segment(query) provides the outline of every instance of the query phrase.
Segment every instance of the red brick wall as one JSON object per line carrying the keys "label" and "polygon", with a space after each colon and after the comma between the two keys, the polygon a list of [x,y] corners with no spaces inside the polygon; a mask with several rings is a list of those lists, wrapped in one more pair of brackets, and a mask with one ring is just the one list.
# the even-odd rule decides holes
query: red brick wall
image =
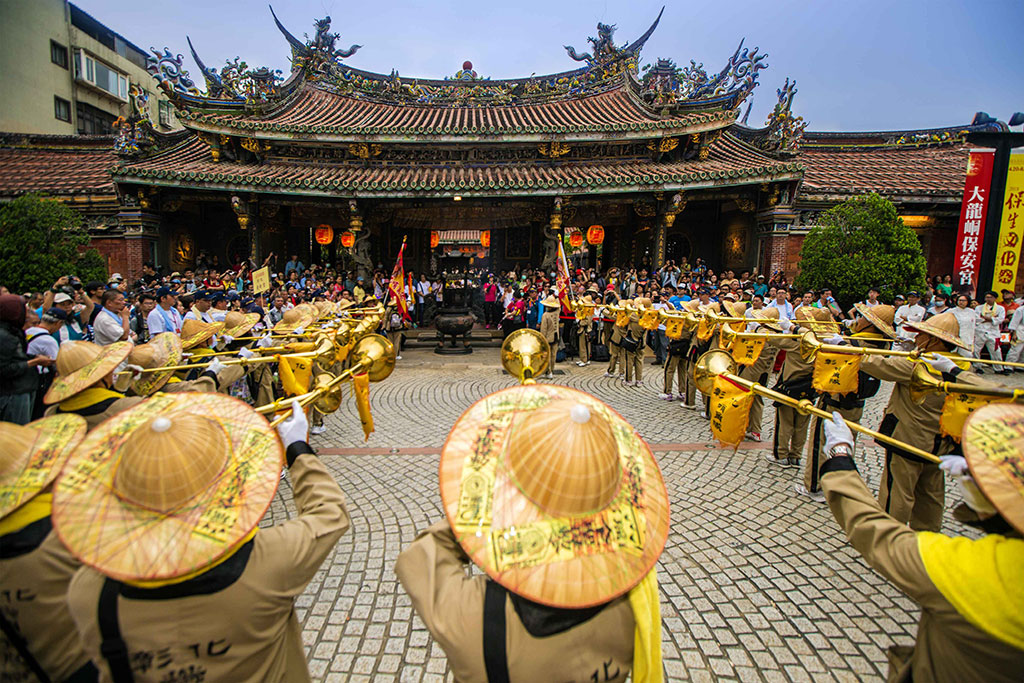
{"label": "red brick wall", "polygon": [[799,271],[800,253],[805,235],[790,235],[785,238],[786,252],[784,271],[788,280],[792,283]]}
{"label": "red brick wall", "polygon": [[144,239],[126,239],[122,237],[98,237],[90,239],[90,247],[95,248],[104,258],[107,264],[108,274],[119,273],[126,279],[134,279],[142,274],[142,264],[149,258],[150,240]]}

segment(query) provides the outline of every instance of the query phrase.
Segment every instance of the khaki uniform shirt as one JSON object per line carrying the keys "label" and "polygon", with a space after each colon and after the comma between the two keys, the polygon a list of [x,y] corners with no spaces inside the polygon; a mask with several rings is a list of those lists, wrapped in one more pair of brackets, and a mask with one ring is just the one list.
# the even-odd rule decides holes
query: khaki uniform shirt
{"label": "khaki uniform shirt", "polygon": [[[82,566],[61,543],[55,531],[51,529],[38,546],[21,554],[0,560],[0,606],[4,616],[26,640],[29,651],[53,681],[63,681],[89,662],[67,607],[67,592],[72,576]],[[0,637],[0,681],[30,681],[36,680],[15,648],[4,636]],[[25,534],[45,520],[40,520],[22,530],[5,535],[0,541],[6,552],[15,545],[26,542]]]}
{"label": "khaki uniform shirt", "polygon": [[832,512],[853,546],[873,568],[921,606],[922,612],[915,646],[909,659],[889,672],[888,681],[937,681],[983,681],[990,683],[1024,680],[1024,652],[998,640],[974,626],[958,613],[931,581],[920,556],[916,532],[884,513],[855,470],[851,458],[841,457],[825,462],[821,484]]}
{"label": "khaki uniform shirt", "polygon": [[[171,671],[179,672],[176,680],[310,682],[294,600],[299,596],[351,523],[342,491],[321,461],[314,455],[299,455],[290,469],[298,517],[278,526],[262,529],[235,556],[249,555],[239,568],[233,558],[187,582],[150,590],[121,585],[118,600],[118,621],[137,683],[162,681]],[[101,654],[97,609],[105,576],[86,566],[73,577],[67,599],[85,649],[100,669],[100,681],[111,681],[108,664]],[[210,593],[203,592],[202,585],[230,571],[241,572]],[[201,670],[204,679],[193,677]]]}
{"label": "khaki uniform shirt", "polygon": [[[469,561],[445,520],[429,527],[398,556],[395,571],[420,617],[445,652],[456,682],[487,681],[483,647],[484,600],[488,578],[481,573],[469,577],[465,570]],[[599,681],[624,681],[631,668],[634,636],[634,619],[628,599],[623,596],[609,604],[589,620],[556,634],[535,638],[524,627],[510,599],[505,602],[507,664],[511,681],[556,681],[560,683]]]}
{"label": "khaki uniform shirt", "polygon": [[553,343],[558,339],[559,325],[559,311],[556,309],[550,309],[545,306],[545,311],[542,315],[540,322],[540,333],[549,343]]}
{"label": "khaki uniform shirt", "polygon": [[[940,421],[945,395],[941,393],[928,394],[920,405],[911,399],[909,386],[915,363],[905,358],[870,355],[862,359],[860,367],[862,371],[878,379],[895,383],[882,423],[888,427],[883,431],[895,438],[932,453],[943,454],[950,452],[951,447],[937,446],[937,437],[940,432]],[[954,376],[948,376],[943,379],[961,383],[984,384],[967,372],[961,372]]]}
{"label": "khaki uniform shirt", "polygon": [[767,338],[766,347],[770,345],[787,352],[780,373],[780,378],[784,383],[796,378],[811,376],[813,370],[813,363],[806,362],[800,353],[799,339],[779,338]]}

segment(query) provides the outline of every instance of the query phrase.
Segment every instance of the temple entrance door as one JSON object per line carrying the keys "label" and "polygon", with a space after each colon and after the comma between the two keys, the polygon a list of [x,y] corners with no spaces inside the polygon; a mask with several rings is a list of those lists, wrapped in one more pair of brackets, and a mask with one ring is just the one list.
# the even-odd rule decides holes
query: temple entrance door
{"label": "temple entrance door", "polygon": [[668,236],[666,243],[666,261],[672,261],[678,265],[684,258],[692,261],[692,246],[688,238],[683,233],[676,233]]}

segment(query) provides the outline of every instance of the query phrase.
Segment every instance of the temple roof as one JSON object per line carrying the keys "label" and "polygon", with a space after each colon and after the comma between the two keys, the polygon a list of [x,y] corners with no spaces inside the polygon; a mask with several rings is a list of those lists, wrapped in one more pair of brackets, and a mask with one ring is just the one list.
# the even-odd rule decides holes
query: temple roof
{"label": "temple roof", "polygon": [[305,83],[288,101],[264,116],[227,112],[180,111],[178,116],[184,125],[195,130],[268,139],[297,138],[316,141],[435,142],[440,138],[468,142],[480,140],[499,141],[511,137],[524,142],[548,140],[555,133],[563,141],[606,139],[611,135],[616,139],[645,138],[697,133],[724,127],[735,119],[736,110],[701,111],[660,116],[641,104],[621,80],[619,87],[589,96],[528,105],[439,107],[389,104],[366,101],[357,97],[329,92]]}
{"label": "temple roof", "polygon": [[[890,145],[873,147],[855,146],[844,148],[837,145],[829,147],[805,145],[795,157],[806,170],[799,195],[806,199],[842,198],[868,192],[877,192],[886,196],[923,196],[945,201],[960,201],[964,187],[969,146],[961,142],[937,146]],[[843,134],[848,141],[852,139],[850,134]]]}
{"label": "temple roof", "polygon": [[0,133],[0,196],[10,197],[35,192],[61,197],[80,195],[115,195],[115,190],[109,171],[116,161],[113,149],[114,136],[67,136]]}
{"label": "temple roof", "polygon": [[706,160],[657,161],[633,159],[609,159],[593,161],[534,161],[526,163],[427,164],[407,163],[321,163],[269,158],[258,166],[225,160],[213,162],[209,147],[195,136],[152,157],[119,165],[114,171],[115,181],[224,190],[316,196],[411,197],[485,196],[591,194],[742,185],[800,178],[801,168],[798,163],[777,161],[727,133],[710,145]]}

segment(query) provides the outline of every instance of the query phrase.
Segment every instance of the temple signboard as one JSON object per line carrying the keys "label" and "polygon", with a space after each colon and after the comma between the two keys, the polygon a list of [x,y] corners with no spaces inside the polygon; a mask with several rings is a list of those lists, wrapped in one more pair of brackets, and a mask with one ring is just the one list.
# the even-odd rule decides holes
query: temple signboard
{"label": "temple signboard", "polygon": [[972,150],[969,156],[966,180],[960,217],[954,263],[957,281],[960,286],[977,284],[985,221],[988,208],[988,198],[993,168],[994,152],[990,150]]}

